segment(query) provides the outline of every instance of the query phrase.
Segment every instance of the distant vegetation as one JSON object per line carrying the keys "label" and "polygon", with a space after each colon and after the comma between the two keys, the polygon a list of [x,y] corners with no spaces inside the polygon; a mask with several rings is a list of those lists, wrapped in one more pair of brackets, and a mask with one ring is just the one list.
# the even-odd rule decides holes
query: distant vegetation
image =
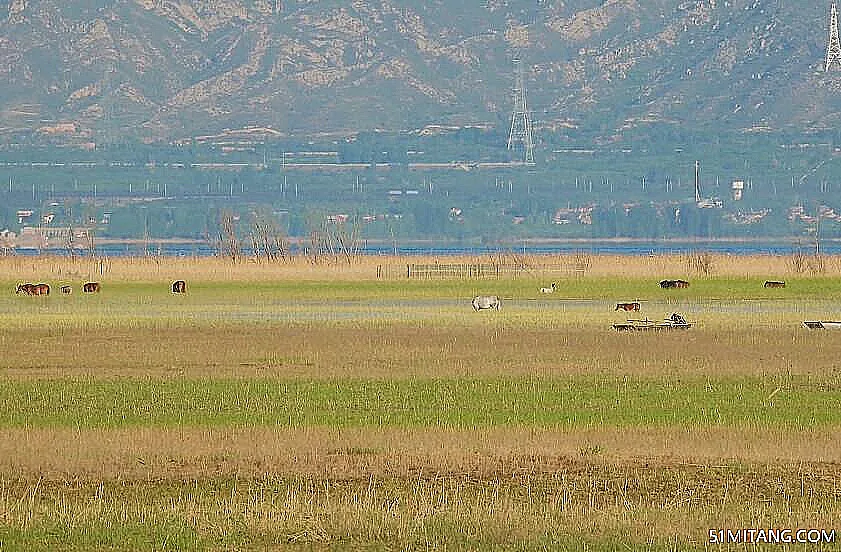
{"label": "distant vegetation", "polygon": [[[248,247],[258,224],[271,224],[274,236],[305,238],[342,231],[358,240],[381,240],[388,243],[416,240],[469,241],[491,246],[532,238],[659,238],[778,237],[796,238],[811,246],[817,231],[821,238],[841,238],[841,204],[836,200],[841,186],[834,133],[808,136],[726,134],[715,137],[676,134],[664,128],[643,136],[630,136],[620,145],[595,145],[585,137],[576,143],[553,144],[542,140],[534,167],[512,164],[518,153],[505,150],[505,135],[489,130],[466,129],[429,137],[412,134],[366,134],[318,143],[253,138],[232,149],[222,141],[168,147],[125,144],[91,151],[50,147],[5,148],[0,151],[0,227],[19,233],[23,227],[90,229],[97,238],[142,239],[186,238],[218,245],[224,212],[231,216],[232,232]],[[694,161],[699,161],[701,208],[695,200]],[[736,202],[731,185],[743,181],[742,198]]]}

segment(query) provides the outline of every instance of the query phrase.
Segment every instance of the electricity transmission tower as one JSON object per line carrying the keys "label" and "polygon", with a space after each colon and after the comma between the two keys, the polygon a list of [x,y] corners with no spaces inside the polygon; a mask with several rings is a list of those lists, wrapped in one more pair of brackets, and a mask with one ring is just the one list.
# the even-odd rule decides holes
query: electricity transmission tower
{"label": "electricity transmission tower", "polygon": [[694,175],[695,199],[696,204],[702,201],[700,190],[700,161],[696,160],[694,167],[695,170]]}
{"label": "electricity transmission tower", "polygon": [[515,85],[513,89],[514,105],[507,147],[509,151],[515,148],[515,144],[521,144],[524,152],[524,161],[527,163],[534,163],[534,157],[533,153],[534,147],[532,125],[530,114],[527,107],[525,82],[523,68],[520,60],[515,58]]}
{"label": "electricity transmission tower", "polygon": [[837,63],[841,68],[841,43],[839,40],[839,33],[837,15],[837,7],[834,0],[831,5],[831,9],[829,25],[829,37],[827,46],[825,68],[825,72],[829,71],[833,63]]}

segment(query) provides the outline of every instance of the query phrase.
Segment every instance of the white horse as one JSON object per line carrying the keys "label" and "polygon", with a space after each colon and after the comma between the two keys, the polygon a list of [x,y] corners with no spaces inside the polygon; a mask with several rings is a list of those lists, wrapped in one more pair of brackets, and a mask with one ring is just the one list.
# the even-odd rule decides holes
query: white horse
{"label": "white horse", "polygon": [[475,296],[472,301],[472,305],[475,311],[486,309],[493,309],[500,310],[501,306],[501,299],[497,296],[493,295],[489,296]]}
{"label": "white horse", "polygon": [[545,287],[541,287],[540,289],[540,293],[545,294],[550,294],[555,292],[556,288],[556,283],[552,281],[551,287],[547,288]]}

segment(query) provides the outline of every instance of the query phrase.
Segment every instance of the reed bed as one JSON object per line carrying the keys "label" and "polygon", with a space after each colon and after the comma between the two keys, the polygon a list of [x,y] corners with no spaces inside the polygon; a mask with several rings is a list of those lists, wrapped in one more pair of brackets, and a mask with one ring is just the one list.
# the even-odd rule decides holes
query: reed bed
{"label": "reed bed", "polygon": [[490,265],[517,266],[521,269],[501,279],[522,278],[576,278],[597,277],[643,279],[729,277],[785,280],[789,278],[831,278],[841,276],[841,258],[834,256],[789,256],[757,255],[753,256],[721,255],[693,251],[683,253],[647,256],[595,255],[584,253],[549,255],[492,254],[465,256],[357,256],[352,259],[298,255],[271,262],[245,257],[235,261],[213,257],[116,257],[12,256],[0,257],[0,280],[13,281],[48,279],[70,282],[98,280],[147,282],[180,279],[214,282],[230,281],[249,282],[288,280],[334,281],[339,280],[355,281],[393,279],[406,279],[406,267],[413,264]]}
{"label": "reed bed", "polygon": [[409,478],[413,475],[469,474],[480,480],[504,473],[513,474],[526,470],[547,475],[566,468],[582,469],[588,465],[659,466],[665,469],[673,465],[726,466],[748,470],[757,466],[800,465],[804,472],[813,467],[829,474],[841,460],[841,451],[837,445],[841,432],[838,428],[817,427],[808,429],[707,426],[548,428],[529,426],[500,426],[464,429],[437,427],[358,427],[328,428],[320,425],[294,428],[272,426],[160,427],[147,426],[115,429],[51,428],[0,428],[0,467],[4,477],[19,480],[36,480],[94,482],[146,480],[155,481],[236,477],[252,480],[268,473],[293,477],[328,477],[332,479],[358,479],[369,477]]}

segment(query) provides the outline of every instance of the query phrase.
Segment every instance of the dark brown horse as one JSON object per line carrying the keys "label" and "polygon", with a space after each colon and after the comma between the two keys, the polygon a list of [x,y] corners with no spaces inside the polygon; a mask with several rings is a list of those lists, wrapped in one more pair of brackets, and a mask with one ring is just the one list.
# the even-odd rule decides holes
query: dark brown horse
{"label": "dark brown horse", "polygon": [[88,282],[84,284],[82,289],[84,293],[97,293],[101,291],[101,286],[99,282]]}
{"label": "dark brown horse", "polygon": [[767,288],[785,288],[786,285],[784,281],[765,281],[764,283],[764,287]]}
{"label": "dark brown horse", "polygon": [[49,295],[50,289],[50,285],[43,283],[36,284],[26,283],[24,284],[20,284],[17,286],[16,293],[24,293],[27,295]]}
{"label": "dark brown horse", "polygon": [[61,293],[64,294],[72,294],[72,287],[68,285],[62,285],[60,288]]}
{"label": "dark brown horse", "polygon": [[186,293],[186,285],[185,281],[181,280],[177,280],[172,283],[172,293]]}
{"label": "dark brown horse", "polygon": [[30,295],[49,295],[50,291],[50,286],[45,283],[40,283],[32,286],[31,290]]}
{"label": "dark brown horse", "polygon": [[627,303],[617,303],[616,306],[615,311],[621,310],[628,311],[640,311],[640,302],[629,302]]}
{"label": "dark brown horse", "polygon": [[660,287],[664,289],[677,288],[688,288],[690,284],[688,281],[682,280],[663,280],[659,282]]}
{"label": "dark brown horse", "polygon": [[34,288],[34,284],[28,283],[19,284],[16,289],[16,294],[23,293],[27,295],[33,295],[32,289]]}

